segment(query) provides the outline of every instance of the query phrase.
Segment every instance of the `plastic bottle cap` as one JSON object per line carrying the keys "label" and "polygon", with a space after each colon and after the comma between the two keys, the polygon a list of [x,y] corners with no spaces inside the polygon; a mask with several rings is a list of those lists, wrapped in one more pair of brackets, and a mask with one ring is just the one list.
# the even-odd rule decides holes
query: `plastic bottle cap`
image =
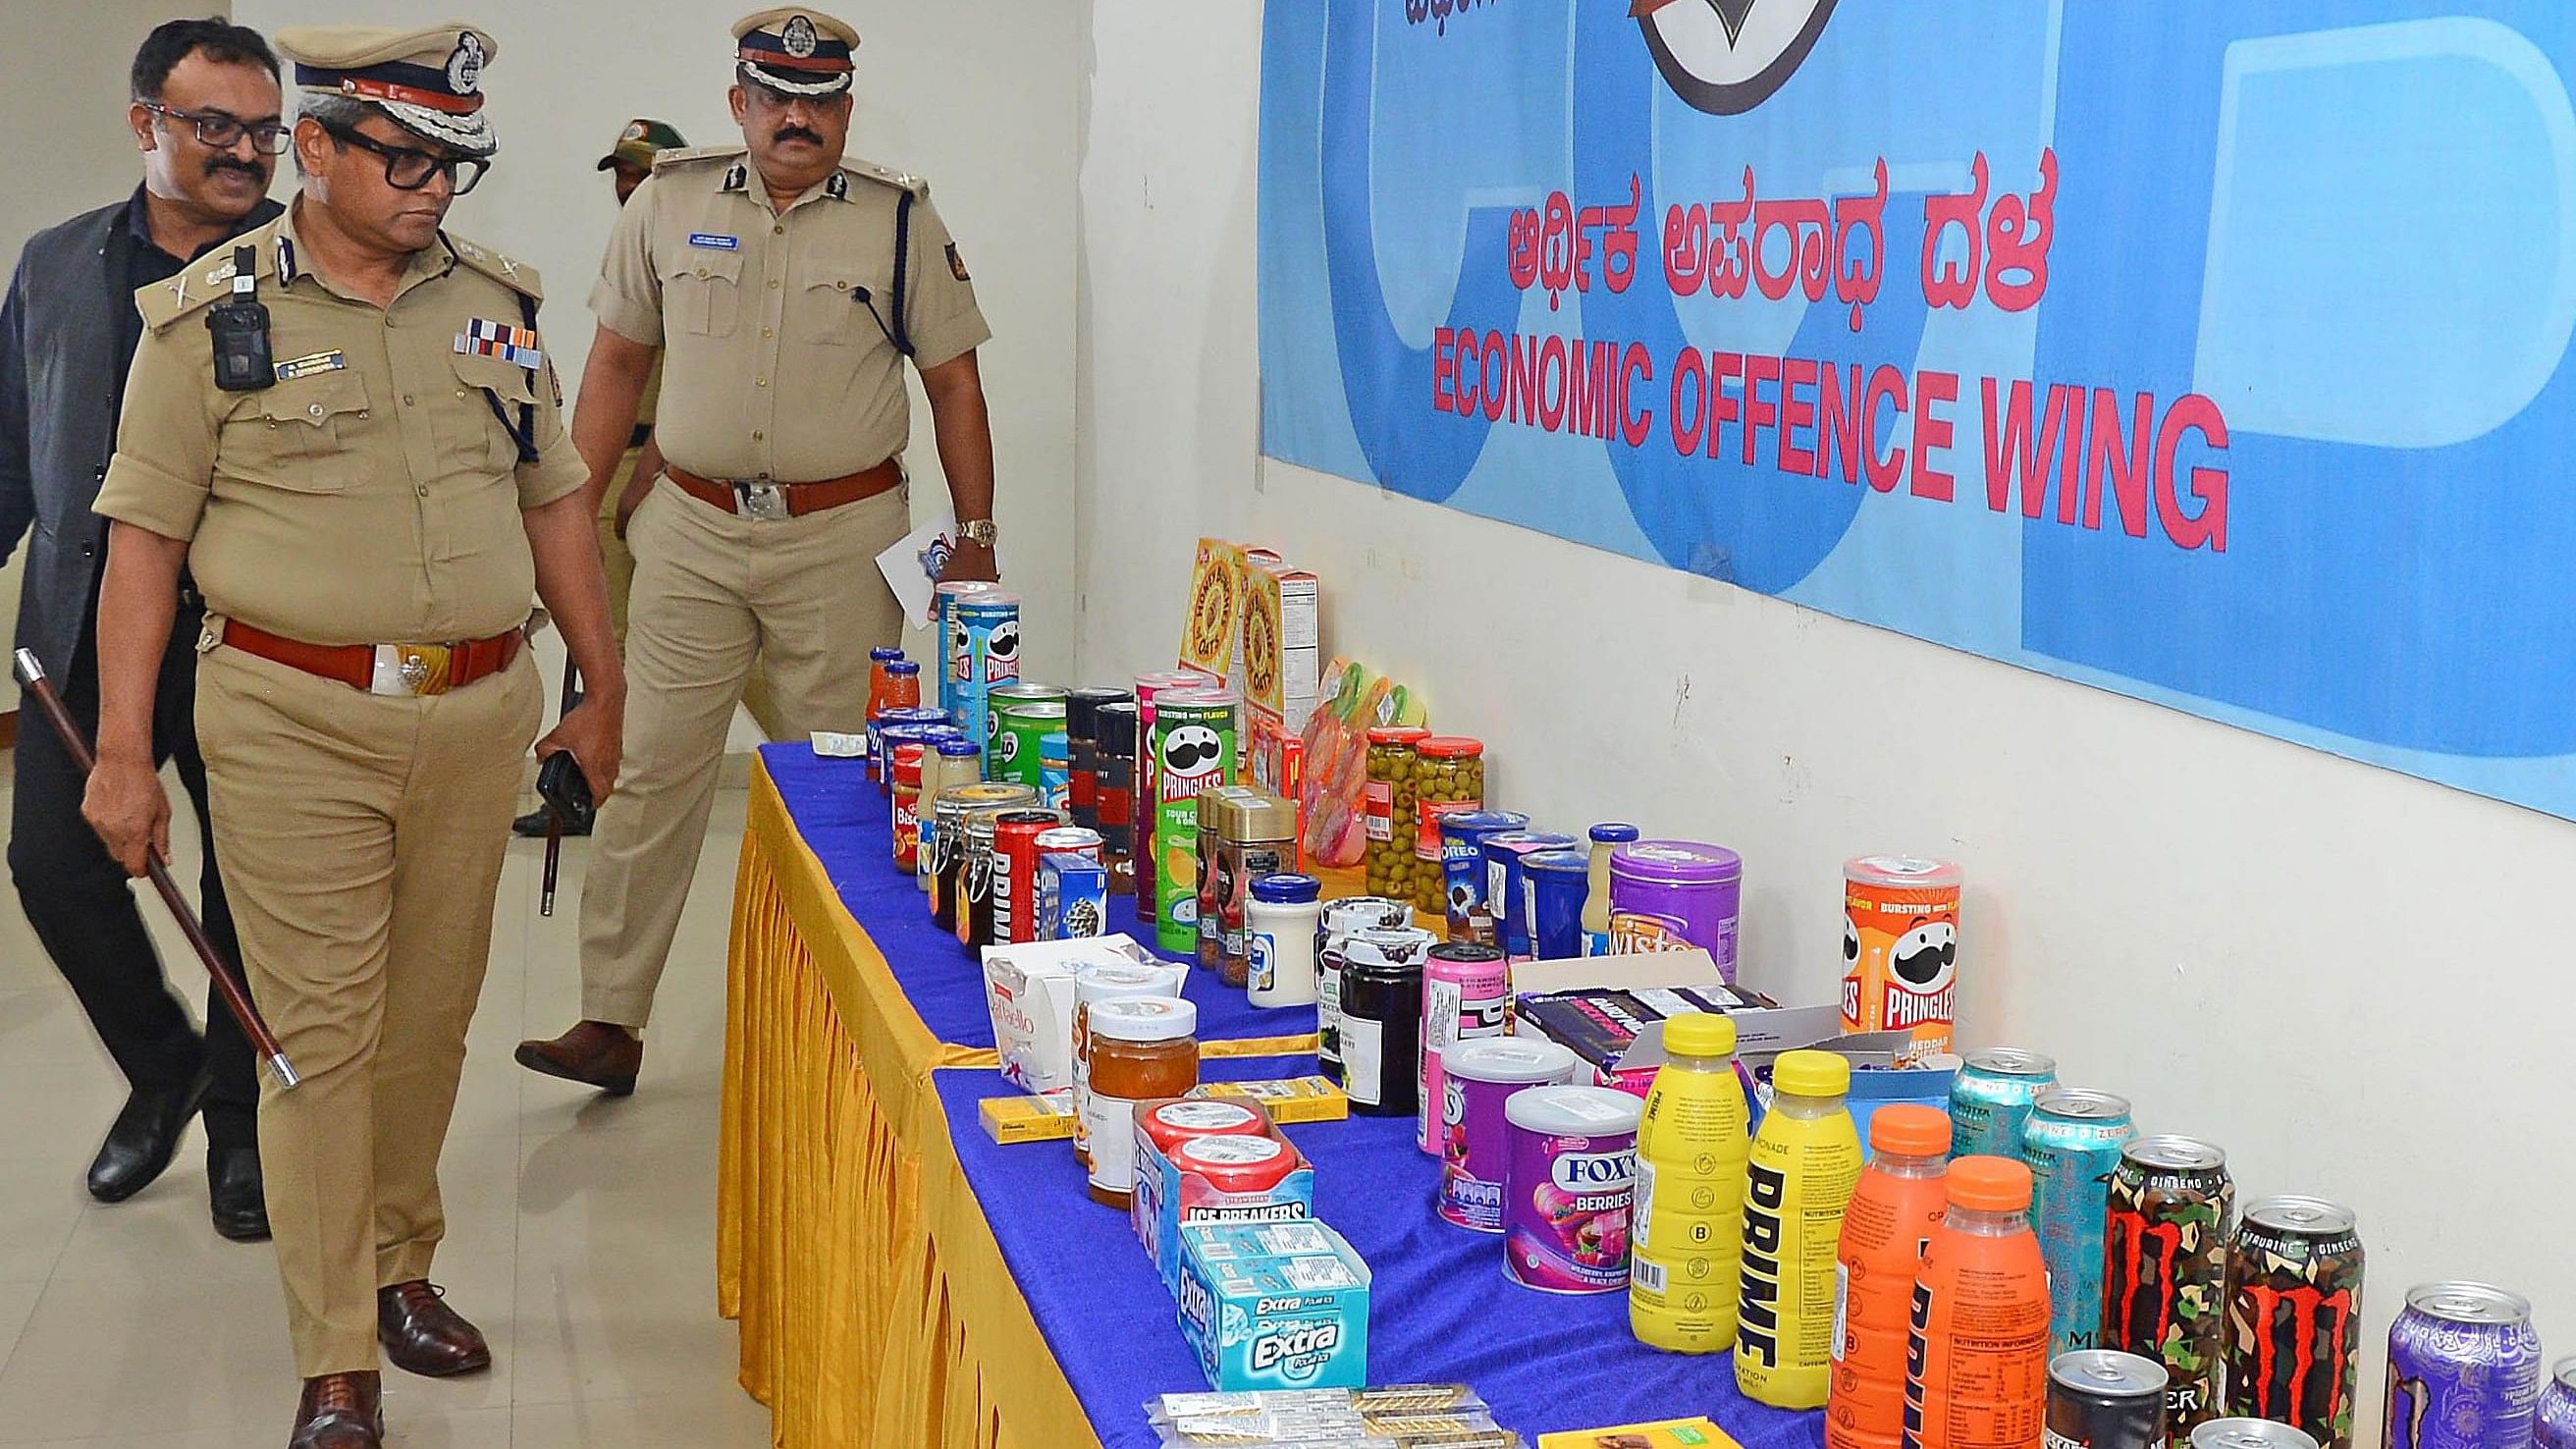
{"label": "plastic bottle cap", "polygon": [[1277,873],[1260,877],[1253,882],[1251,892],[1253,899],[1272,904],[1297,904],[1314,902],[1320,897],[1321,882],[1313,876],[1291,873]]}
{"label": "plastic bottle cap", "polygon": [[1946,1112],[1923,1104],[1899,1103],[1880,1108],[1872,1115],[1869,1138],[1872,1147],[1875,1151],[1920,1157],[1947,1154],[1952,1142],[1952,1124]]}
{"label": "plastic bottle cap", "polygon": [[905,651],[899,647],[887,646],[876,646],[871,648],[870,654],[872,661],[889,662],[905,659]]}
{"label": "plastic bottle cap", "polygon": [[1590,827],[1589,838],[1596,843],[1622,843],[1633,842],[1640,838],[1639,827],[1622,822],[1606,822]]}
{"label": "plastic bottle cap", "polygon": [[1730,1018],[1714,1012],[1692,1012],[1669,1017],[1664,1024],[1663,1041],[1667,1055],[1699,1057],[1732,1057],[1738,1038],[1737,1026]]}
{"label": "plastic bottle cap", "polygon": [[981,748],[973,742],[960,738],[940,740],[937,746],[938,751],[943,757],[958,758],[966,758],[980,755]]}
{"label": "plastic bottle cap", "polygon": [[919,675],[920,667],[918,662],[898,659],[887,664],[887,672],[890,676],[903,677]]}
{"label": "plastic bottle cap", "polygon": [[1967,1156],[1950,1162],[1946,1176],[1948,1202],[1962,1208],[1987,1211],[2019,1211],[2027,1209],[2032,1199],[2033,1182],[2029,1167],[2016,1161],[1992,1156]]}
{"label": "plastic bottle cap", "polygon": [[1367,743],[1378,745],[1411,744],[1430,737],[1430,730],[1416,727],[1392,725],[1370,727],[1366,732]]}
{"label": "plastic bottle cap", "polygon": [[1483,753],[1484,745],[1480,739],[1462,736],[1431,736],[1417,741],[1416,751],[1424,757],[1440,759],[1477,757]]}
{"label": "plastic bottle cap", "polygon": [[1801,1096],[1822,1097],[1842,1095],[1848,1091],[1851,1073],[1850,1061],[1835,1053],[1816,1050],[1797,1050],[1781,1054],[1775,1061],[1772,1080],[1776,1089]]}

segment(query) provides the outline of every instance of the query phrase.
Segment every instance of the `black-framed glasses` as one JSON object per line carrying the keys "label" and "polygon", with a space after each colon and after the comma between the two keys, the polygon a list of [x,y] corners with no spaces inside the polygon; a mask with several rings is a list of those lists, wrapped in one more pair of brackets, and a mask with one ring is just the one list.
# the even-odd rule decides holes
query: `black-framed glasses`
{"label": "black-framed glasses", "polygon": [[387,184],[397,189],[411,191],[423,189],[443,170],[449,178],[452,195],[461,196],[471,191],[489,169],[489,159],[436,153],[386,144],[348,126],[317,122],[335,140],[369,152],[384,160]]}
{"label": "black-framed glasses", "polygon": [[282,154],[291,131],[287,125],[275,120],[249,123],[222,111],[188,112],[152,102],[140,102],[146,110],[172,121],[184,121],[192,124],[198,142],[212,149],[229,150],[248,135],[255,151],[270,156]]}

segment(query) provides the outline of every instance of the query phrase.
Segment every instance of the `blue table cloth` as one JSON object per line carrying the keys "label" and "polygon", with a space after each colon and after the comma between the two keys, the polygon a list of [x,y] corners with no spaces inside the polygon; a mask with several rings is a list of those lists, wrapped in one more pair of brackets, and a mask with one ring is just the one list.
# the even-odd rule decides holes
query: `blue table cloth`
{"label": "blue table cloth", "polygon": [[[763,746],[763,760],[800,835],[821,861],[844,905],[875,942],[914,1008],[936,1040],[986,1050],[995,1045],[980,968],[974,955],[934,924],[915,878],[895,869],[891,854],[891,804],[857,759],[817,757],[808,743],[782,743]],[[1254,1009],[1241,990],[1225,987],[1213,972],[1191,972],[1184,994],[1200,1007],[1199,1036],[1204,1041],[1307,1034],[1317,1029],[1313,1007]],[[1151,932],[1113,899],[1111,926],[1150,948]]]}

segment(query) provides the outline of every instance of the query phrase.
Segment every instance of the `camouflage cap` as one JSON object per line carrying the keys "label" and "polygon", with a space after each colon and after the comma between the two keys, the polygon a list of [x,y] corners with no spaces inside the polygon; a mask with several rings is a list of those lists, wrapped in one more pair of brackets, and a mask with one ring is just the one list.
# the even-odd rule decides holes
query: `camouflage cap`
{"label": "camouflage cap", "polygon": [[657,154],[665,150],[679,149],[687,144],[675,127],[666,122],[648,118],[637,118],[626,124],[611,151],[598,161],[596,169],[606,170],[622,162],[649,171]]}

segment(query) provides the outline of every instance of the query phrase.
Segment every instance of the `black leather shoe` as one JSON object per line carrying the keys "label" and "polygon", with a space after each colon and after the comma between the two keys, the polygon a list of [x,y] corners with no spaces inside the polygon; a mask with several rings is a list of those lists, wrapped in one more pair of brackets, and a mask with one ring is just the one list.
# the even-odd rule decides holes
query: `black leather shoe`
{"label": "black leather shoe", "polygon": [[210,1087],[210,1074],[202,1069],[180,1090],[134,1091],[117,1117],[86,1175],[87,1190],[100,1202],[115,1203],[131,1197],[153,1182],[169,1166],[188,1121],[197,1114]]}
{"label": "black leather shoe", "polygon": [[[551,808],[542,806],[516,819],[512,827],[514,835],[523,838],[544,839],[548,832],[548,822],[554,817]],[[577,828],[567,824],[560,833],[567,838],[586,836],[591,832],[587,827]]]}
{"label": "black leather shoe", "polygon": [[257,1147],[209,1148],[207,1167],[211,1218],[218,1235],[235,1242],[255,1242],[269,1240],[271,1233],[264,1197],[264,1181]]}

